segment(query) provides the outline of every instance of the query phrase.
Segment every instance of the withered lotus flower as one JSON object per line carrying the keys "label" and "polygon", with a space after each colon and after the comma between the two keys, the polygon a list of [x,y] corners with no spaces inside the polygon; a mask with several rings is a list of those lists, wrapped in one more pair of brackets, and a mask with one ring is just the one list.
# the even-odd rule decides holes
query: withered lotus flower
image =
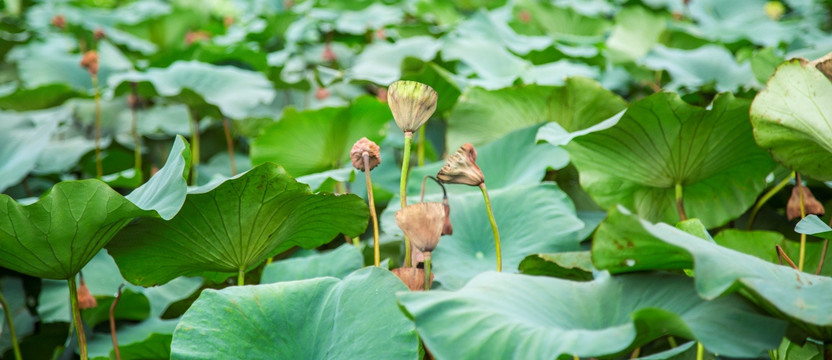
{"label": "withered lotus flower", "polygon": [[387,96],[388,104],[391,110],[396,123],[404,132],[414,132],[420,128],[430,117],[435,112],[438,96],[434,89],[427,85],[418,82],[402,80],[392,83],[387,90]]}
{"label": "withered lotus flower", "polygon": [[445,214],[443,226],[442,235],[453,235],[453,229],[452,224],[450,220],[450,208],[447,197],[445,197],[442,202],[445,212]]}
{"label": "withered lotus flower", "polygon": [[[400,267],[402,268],[393,269],[392,273],[396,275],[411,291],[423,291],[425,288],[425,270],[421,268],[409,267]],[[431,273],[430,278],[431,285],[432,284],[434,277]]]}
{"label": "withered lotus flower", "polygon": [[473,145],[469,143],[465,143],[453,154],[449,156],[444,165],[437,174],[437,178],[444,183],[461,184],[474,186],[478,186],[484,182],[484,176],[481,170],[476,163],[477,154]]}
{"label": "withered lotus flower", "polygon": [[97,301],[88,288],[84,281],[81,277],[79,288],[78,286],[77,292],[78,304],[80,309],[86,309],[95,308],[97,305]]}
{"label": "withered lotus flower", "polygon": [[[350,152],[351,161],[354,167],[359,170],[366,171],[372,170],[379,165],[381,160],[380,155],[380,149],[378,145],[365,137],[363,137],[355,143]],[[366,152],[369,156],[369,168],[365,170],[365,165],[363,159],[363,154]]]}
{"label": "withered lotus flower", "polygon": [[411,241],[414,246],[423,252],[428,252],[433,251],[437,245],[443,229],[444,224],[445,212],[443,204],[438,202],[428,202],[410,205],[396,212],[395,216],[397,224]]}
{"label": "withered lotus flower", "polygon": [[808,187],[800,185],[793,187],[791,196],[787,203],[787,217],[789,221],[801,217],[800,204],[800,188],[802,188],[803,196],[803,202],[806,215],[813,214],[820,216],[823,216],[825,212],[823,205],[814,197]]}

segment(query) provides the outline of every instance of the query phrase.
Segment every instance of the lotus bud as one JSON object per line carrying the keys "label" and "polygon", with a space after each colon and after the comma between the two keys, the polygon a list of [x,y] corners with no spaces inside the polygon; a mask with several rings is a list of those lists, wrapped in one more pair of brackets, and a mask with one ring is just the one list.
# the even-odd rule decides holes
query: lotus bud
{"label": "lotus bud", "polygon": [[443,229],[445,213],[444,206],[438,202],[429,202],[410,205],[396,212],[395,217],[397,225],[401,228],[405,235],[410,239],[412,244],[422,252],[433,251],[437,245]]}
{"label": "lotus bud", "polygon": [[477,152],[471,143],[465,143],[455,153],[448,157],[444,165],[437,174],[437,178],[444,183],[461,184],[474,186],[478,186],[484,182],[484,176],[481,170],[476,163]]}
{"label": "lotus bud", "polygon": [[328,89],[324,88],[318,88],[315,93],[315,95],[316,99],[321,100],[323,100],[330,96],[330,92]]}
{"label": "lotus bud", "polygon": [[99,68],[99,61],[97,52],[95,50],[91,50],[84,53],[84,54],[80,64],[83,67],[93,76],[97,76]]}
{"label": "lotus bud", "polygon": [[442,204],[444,208],[445,212],[445,214],[443,226],[442,235],[452,235],[453,232],[453,228],[450,219],[450,208],[447,197],[443,199]]}
{"label": "lotus bud", "polygon": [[[403,267],[392,270],[392,273],[399,277],[402,282],[412,291],[423,291],[425,288],[424,284],[425,278],[424,269],[413,267]],[[432,285],[434,277],[432,273],[430,279]]]}
{"label": "lotus bud", "polygon": [[97,302],[95,298],[91,293],[85,283],[82,276],[80,280],[80,285],[77,290],[78,305],[80,309],[88,309],[97,307]]}
{"label": "lotus bud", "polygon": [[395,81],[388,87],[387,92],[388,104],[391,110],[396,123],[404,132],[414,132],[420,128],[430,117],[435,112],[438,96],[434,89],[427,85],[413,81],[403,81]]}
{"label": "lotus bud", "polygon": [[801,185],[793,187],[791,196],[787,204],[787,217],[789,221],[801,217],[800,204],[800,192],[799,187],[802,188],[803,196],[803,202],[806,215],[813,214],[820,216],[823,216],[825,212],[823,205],[814,197],[808,187]]}
{"label": "lotus bud", "polygon": [[[370,171],[380,164],[381,159],[380,156],[380,149],[378,145],[365,137],[363,137],[355,143],[350,153],[351,162],[356,169],[364,171]],[[365,169],[365,165],[363,159],[363,154],[366,153],[369,155],[369,168]]]}

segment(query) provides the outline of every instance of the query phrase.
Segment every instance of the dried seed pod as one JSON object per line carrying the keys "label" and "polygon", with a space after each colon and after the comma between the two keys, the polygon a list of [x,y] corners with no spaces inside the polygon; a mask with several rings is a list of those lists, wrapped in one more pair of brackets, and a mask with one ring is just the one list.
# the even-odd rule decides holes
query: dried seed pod
{"label": "dried seed pod", "polygon": [[443,198],[443,199],[442,203],[445,211],[445,216],[443,226],[442,235],[452,235],[453,231],[453,228],[450,219],[450,207],[447,198]]}
{"label": "dried seed pod", "polygon": [[437,174],[437,178],[444,183],[461,184],[474,186],[478,186],[484,182],[484,176],[481,170],[476,163],[477,152],[471,143],[465,143],[455,153],[448,157],[446,162]]}
{"label": "dried seed pod", "polygon": [[[363,137],[355,143],[350,153],[351,162],[356,169],[364,171],[368,171],[373,169],[380,164],[381,160],[380,155],[380,149],[378,145],[365,137]],[[369,156],[369,168],[365,169],[363,158],[365,151]]]}
{"label": "dried seed pod", "polygon": [[438,96],[434,89],[427,85],[413,81],[402,81],[393,82],[387,89],[387,94],[388,104],[391,110],[396,123],[404,132],[414,132],[420,128],[430,117],[435,112]]}
{"label": "dried seed pod", "polygon": [[401,228],[405,235],[410,239],[412,244],[421,251],[433,251],[437,245],[443,229],[445,213],[444,206],[438,202],[428,202],[410,205],[396,212],[395,217],[397,225]]}
{"label": "dried seed pod", "polygon": [[[412,291],[424,291],[425,285],[424,287],[425,278],[424,269],[413,267],[400,267],[402,268],[393,269],[392,273],[399,277],[402,282]],[[431,274],[430,280],[432,285],[435,276]]]}
{"label": "dried seed pod", "polygon": [[80,65],[84,68],[93,76],[97,76],[99,68],[99,61],[97,51],[93,50],[85,52],[82,59]]}
{"label": "dried seed pod", "polygon": [[789,221],[801,217],[799,187],[802,188],[803,194],[803,201],[806,215],[813,214],[820,216],[823,216],[825,212],[823,205],[814,197],[808,187],[801,185],[793,187],[791,196],[787,203],[787,217]]}
{"label": "dried seed pod", "polygon": [[66,20],[64,16],[59,14],[53,17],[51,21],[51,24],[57,28],[62,29],[66,28]]}
{"label": "dried seed pod", "polygon": [[91,293],[85,283],[82,277],[79,284],[77,291],[77,296],[80,310],[94,308],[97,306],[97,302],[95,298]]}

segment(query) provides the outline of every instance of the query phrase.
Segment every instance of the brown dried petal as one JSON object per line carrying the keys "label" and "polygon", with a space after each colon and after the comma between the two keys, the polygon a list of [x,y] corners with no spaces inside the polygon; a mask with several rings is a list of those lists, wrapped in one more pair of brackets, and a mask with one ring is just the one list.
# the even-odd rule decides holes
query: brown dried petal
{"label": "brown dried petal", "polygon": [[81,280],[80,285],[77,290],[77,294],[79,306],[80,310],[93,308],[97,306],[97,302],[94,296],[90,292],[88,288],[83,280]]}
{"label": "brown dried petal", "polygon": [[[392,271],[396,276],[400,278],[403,283],[412,291],[424,291],[424,282],[425,278],[424,269],[412,267],[404,267],[400,268],[394,269]],[[434,274],[431,274],[430,276],[431,286],[434,279]]]}
{"label": "brown dried petal", "polygon": [[392,112],[396,124],[405,132],[414,132],[420,128],[430,117],[435,112],[438,96],[434,89],[427,85],[413,81],[396,81],[389,86],[387,90],[387,96],[388,104]]}
{"label": "brown dried petal", "polygon": [[412,244],[421,251],[433,251],[437,245],[443,229],[445,213],[444,206],[438,202],[429,202],[410,205],[396,212],[395,216],[397,224],[408,238],[410,238]]}
{"label": "brown dried petal", "polygon": [[97,75],[99,67],[99,61],[97,52],[95,50],[91,50],[84,53],[83,57],[80,63],[80,65],[84,68],[93,76]]}
{"label": "brown dried petal", "polygon": [[[823,216],[825,212],[823,205],[814,197],[808,187],[800,185],[803,191],[803,199],[806,215],[813,214],[820,216]],[[789,221],[801,217],[799,187],[793,187],[791,196],[787,204],[787,217]]]}
{"label": "brown dried petal", "polygon": [[820,71],[832,82],[832,51],[824,56],[815,60],[811,61],[809,64],[815,67]]}
{"label": "brown dried petal", "polygon": [[452,235],[453,233],[453,229],[452,224],[450,220],[450,208],[447,197],[446,199],[445,197],[442,202],[443,206],[445,210],[445,216],[443,226],[442,235]]}
{"label": "brown dried petal", "polygon": [[461,184],[477,186],[484,182],[484,176],[481,170],[475,162],[477,156],[475,148],[469,143],[465,143],[455,153],[448,157],[444,165],[437,174],[437,178],[444,183]]}
{"label": "brown dried petal", "polygon": [[363,159],[363,154],[366,152],[369,156],[369,170],[373,169],[379,165],[381,161],[380,154],[380,149],[378,145],[365,137],[363,137],[355,143],[350,152],[351,161],[354,167],[359,170],[365,171],[365,167]]}

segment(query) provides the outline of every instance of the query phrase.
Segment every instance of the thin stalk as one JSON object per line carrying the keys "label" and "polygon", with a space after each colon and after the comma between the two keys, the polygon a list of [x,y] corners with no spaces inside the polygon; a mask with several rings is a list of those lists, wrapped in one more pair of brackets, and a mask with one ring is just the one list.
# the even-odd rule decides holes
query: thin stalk
{"label": "thin stalk", "polygon": [[2,306],[6,320],[8,325],[13,348],[14,355],[16,360],[22,360],[22,356],[20,350],[14,326],[11,310],[4,296],[0,292],[0,306]]}
{"label": "thin stalk", "polygon": [[101,156],[101,103],[99,87],[97,75],[91,75],[92,83],[94,90],[95,114],[95,148],[96,170],[96,178],[101,179],[103,176],[103,168]]}
{"label": "thin stalk", "polygon": [[109,321],[112,340],[114,349],[115,359],[120,360],[120,351],[118,346],[117,333],[116,329],[114,312],[117,305],[122,295],[122,290],[125,284],[121,284],[118,288],[117,295],[114,300],[110,307],[109,312]]}
{"label": "thin stalk", "polygon": [[[799,173],[796,173],[796,186],[798,186],[799,201],[800,209],[801,219],[805,218],[806,214],[805,209],[804,195],[802,183],[801,178]],[[798,271],[803,271],[804,266],[806,243],[806,234],[801,234],[800,239],[800,247],[798,263]]]}
{"label": "thin stalk", "polygon": [[[406,188],[410,158],[412,139],[413,133],[409,131],[404,131],[404,146],[402,164],[402,168],[400,180],[400,188],[401,208],[403,209],[407,206],[406,193]],[[411,254],[411,246],[409,238],[405,234],[404,238],[405,252],[404,267],[412,267]]]}
{"label": "thin stalk", "polygon": [[766,202],[777,193],[784,188],[795,175],[795,172],[793,172],[788,176],[786,177],[779,183],[763,195],[758,201],[752,209],[749,218],[747,229],[751,230],[754,223],[757,215],[759,211]]}
{"label": "thin stalk", "polygon": [[[334,185],[334,192],[337,194],[345,194],[349,192],[345,186],[344,182],[338,181]],[[345,241],[348,244],[352,244],[356,247],[360,247],[360,240],[358,237],[352,238],[348,236],[344,235]],[[336,165],[333,167],[337,168],[340,166]]]}
{"label": "thin stalk", "polygon": [[573,360],[580,360],[580,359],[577,355],[573,355]]}
{"label": "thin stalk", "polygon": [[73,275],[68,281],[70,301],[73,319],[79,342],[79,348],[81,360],[88,360],[86,339],[82,321],[77,292],[75,276]]}
{"label": "thin stalk", "polygon": [[696,360],[703,360],[704,358],[704,347],[701,342],[697,342],[697,347]]}
{"label": "thin stalk", "polygon": [[779,259],[781,266],[782,264],[782,260],[785,259],[790,265],[792,267],[797,270],[798,266],[794,264],[794,262],[788,256],[780,245],[775,245],[778,255],[778,261]]}
{"label": "thin stalk", "polygon": [[[134,166],[136,174],[140,174],[142,167],[141,144],[141,137],[138,132],[137,128],[138,118],[138,114],[136,108],[138,104],[134,104],[131,108],[132,119],[131,124],[131,133],[133,138],[134,144]],[[131,85],[133,98],[138,102],[138,97],[137,86],[134,81]]]}
{"label": "thin stalk", "polygon": [[493,214],[493,211],[488,193],[484,182],[479,185],[481,189],[484,198],[486,209],[488,214],[489,220],[491,224],[494,235],[496,251],[497,263],[497,271],[500,272],[502,268],[501,248],[500,239],[498,228]]}
{"label": "thin stalk", "polygon": [[683,196],[683,188],[681,184],[676,184],[675,187],[676,206],[680,217],[680,221],[684,221],[688,219],[684,209]]}
{"label": "thin stalk", "polygon": [[423,178],[420,195],[420,202],[424,202],[425,188],[426,184],[426,180],[429,178],[435,181],[441,188],[443,192],[443,199],[447,199],[447,194],[446,189],[443,183],[436,178],[434,177],[429,175],[425,175]]}
{"label": "thin stalk", "polygon": [[237,175],[236,162],[235,164],[234,149],[233,140],[231,134],[229,121],[227,117],[223,116],[223,124],[227,146],[228,153],[229,155],[231,172],[232,176]]}
{"label": "thin stalk", "polygon": [[824,263],[827,250],[829,243],[829,239],[826,239],[823,246],[819,262],[815,272],[816,275],[819,275],[821,273]]}
{"label": "thin stalk", "polygon": [[200,141],[199,117],[196,109],[191,109],[192,123],[191,130],[192,152],[192,157],[191,162],[192,170],[191,185],[196,185],[198,178],[198,173]]}
{"label": "thin stalk", "polygon": [[431,286],[430,278],[431,272],[431,253],[430,251],[426,251],[425,253],[424,251],[424,271],[425,275],[424,288],[426,291],[430,290]]}
{"label": "thin stalk", "polygon": [[379,232],[379,228],[377,216],[374,201],[372,182],[370,174],[369,157],[369,153],[365,151],[362,155],[363,159],[368,198],[368,203],[373,226],[373,235],[374,257],[374,264],[376,267],[380,266],[380,253]]}
{"label": "thin stalk", "polygon": [[639,347],[633,351],[633,352],[630,357],[630,359],[635,359],[639,357],[641,348]]}
{"label": "thin stalk", "polygon": [[671,348],[673,348],[677,347],[677,343],[674,337],[672,336],[668,336],[667,341],[668,339],[668,344],[669,344]]}
{"label": "thin stalk", "polygon": [[418,140],[417,145],[417,163],[419,167],[424,166],[425,152],[425,125],[419,128]]}
{"label": "thin stalk", "polygon": [[244,285],[245,281],[245,272],[244,267],[240,267],[238,271],[238,276],[237,285],[240,286]]}

